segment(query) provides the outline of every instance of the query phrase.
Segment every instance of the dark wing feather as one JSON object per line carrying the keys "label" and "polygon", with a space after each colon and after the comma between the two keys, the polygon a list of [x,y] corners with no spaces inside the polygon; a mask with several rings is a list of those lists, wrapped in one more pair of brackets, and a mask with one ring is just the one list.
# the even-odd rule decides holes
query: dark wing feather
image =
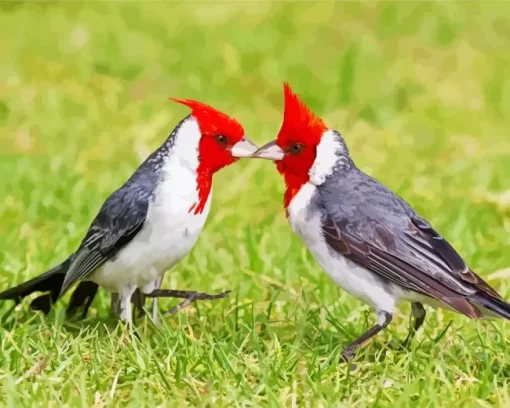
{"label": "dark wing feather", "polygon": [[72,262],[66,275],[60,294],[61,296],[76,282],[87,277],[108,260],[115,256],[117,252],[133,239],[142,228],[147,215],[149,203],[149,196],[143,188],[128,184],[113,193],[104,203],[99,213],[92,223],[80,247],[72,258]]}
{"label": "dark wing feather", "polygon": [[428,222],[421,218],[417,217],[412,217],[411,222],[406,232],[409,235],[417,242],[425,246],[425,249],[432,251],[437,256],[441,258],[449,267],[452,273],[464,281],[472,284],[480,290],[484,291],[489,295],[498,298],[502,297],[482,279],[473,272],[468,267],[460,256],[455,250]]}
{"label": "dark wing feather", "polygon": [[424,233],[415,241],[407,231],[397,235],[387,226],[381,222],[371,219],[351,225],[347,219],[334,220],[328,217],[323,224],[323,231],[326,241],[330,247],[347,258],[365,267],[385,279],[406,289],[440,300],[460,312],[473,318],[480,317],[481,313],[469,303],[466,297],[477,291],[471,287],[470,282],[464,282],[457,273],[453,273],[448,262],[438,255],[426,245],[428,236]]}

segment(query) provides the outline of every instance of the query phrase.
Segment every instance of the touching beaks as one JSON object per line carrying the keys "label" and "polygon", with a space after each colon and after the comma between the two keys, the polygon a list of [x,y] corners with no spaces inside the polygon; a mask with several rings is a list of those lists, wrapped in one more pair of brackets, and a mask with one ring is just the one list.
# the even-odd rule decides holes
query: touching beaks
{"label": "touching beaks", "polygon": [[276,161],[284,159],[284,151],[276,144],[276,140],[273,140],[260,148],[251,156],[255,158],[259,158]]}
{"label": "touching beaks", "polygon": [[236,143],[232,146],[231,151],[232,156],[239,158],[245,158],[252,157],[255,152],[257,151],[258,147],[246,137],[243,137],[240,141]]}

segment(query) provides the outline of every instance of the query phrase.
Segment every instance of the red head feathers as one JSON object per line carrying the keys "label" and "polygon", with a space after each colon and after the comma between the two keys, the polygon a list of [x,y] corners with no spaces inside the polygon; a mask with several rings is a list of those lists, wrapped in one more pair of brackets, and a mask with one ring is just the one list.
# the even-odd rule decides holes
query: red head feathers
{"label": "red head feathers", "polygon": [[222,133],[226,136],[236,140],[233,141],[239,141],[244,136],[244,129],[236,120],[227,115],[204,103],[188,99],[170,98],[169,99],[186,106],[192,110],[191,114],[197,119],[202,134],[213,134]]}
{"label": "red head feathers", "polygon": [[327,129],[323,121],[310,110],[291,89],[289,85],[285,82],[284,87],[284,96],[285,104],[284,109],[283,122],[277,138],[277,144],[281,147],[297,142],[312,145],[317,145],[320,141],[321,136]]}

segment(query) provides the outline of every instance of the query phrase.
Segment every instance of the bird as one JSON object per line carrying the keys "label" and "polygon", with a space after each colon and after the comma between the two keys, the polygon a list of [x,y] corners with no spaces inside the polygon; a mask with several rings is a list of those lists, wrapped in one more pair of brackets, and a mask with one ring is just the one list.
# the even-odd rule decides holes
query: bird
{"label": "bird", "polygon": [[272,160],[285,183],[284,206],[291,228],[302,240],[320,266],[338,286],[375,309],[378,322],[341,351],[341,361],[351,361],[360,347],[390,324],[397,308],[402,301],[410,302],[413,321],[407,337],[401,346],[406,348],[425,319],[426,311],[424,305],[449,309],[474,319],[500,317],[510,320],[510,305],[478,275],[473,272],[456,250],[425,218],[421,216],[402,198],[357,167],[341,134],[327,126],[321,118],[311,111],[286,82],[284,86],[284,104],[283,121],[276,139],[263,146],[251,157]]}
{"label": "bird", "polygon": [[189,99],[169,98],[174,101],[188,107],[192,112],[179,122],[162,145],[149,156],[123,185],[112,193],[104,202],[76,251],[60,264],[32,279],[0,293],[0,300],[13,300],[17,303],[34,292],[48,292],[33,300],[31,304],[32,309],[48,312],[51,306],[78,282],[77,287],[71,298],[68,311],[75,312],[80,308],[87,310],[99,287],[118,296],[120,320],[128,325],[132,323],[131,298],[136,291],[149,298],[174,297],[185,299],[182,303],[170,310],[174,312],[196,300],[228,297],[228,291],[213,295],[200,292],[160,289],[160,281],[164,273],[178,263],[192,248],[197,240],[209,213],[211,203],[213,174],[243,157],[248,157],[257,150],[257,146],[246,137],[242,125],[235,119],[204,103]]}

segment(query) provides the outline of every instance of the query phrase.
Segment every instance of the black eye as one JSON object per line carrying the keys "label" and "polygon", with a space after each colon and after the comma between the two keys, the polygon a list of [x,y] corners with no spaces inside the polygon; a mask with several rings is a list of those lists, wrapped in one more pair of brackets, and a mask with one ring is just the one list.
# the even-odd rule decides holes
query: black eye
{"label": "black eye", "polygon": [[224,145],[227,143],[227,138],[223,135],[217,135],[216,138],[216,140],[219,144]]}
{"label": "black eye", "polygon": [[303,145],[298,143],[295,143],[291,146],[290,151],[291,153],[296,154],[300,153],[302,151],[303,147]]}

